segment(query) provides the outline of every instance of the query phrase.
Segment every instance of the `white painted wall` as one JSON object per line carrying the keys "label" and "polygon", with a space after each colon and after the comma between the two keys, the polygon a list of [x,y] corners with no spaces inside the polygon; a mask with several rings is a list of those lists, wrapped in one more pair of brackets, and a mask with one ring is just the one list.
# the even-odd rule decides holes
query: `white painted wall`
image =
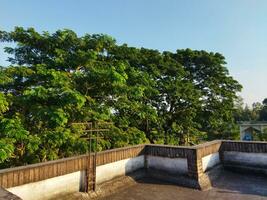
{"label": "white painted wall", "polygon": [[24,200],[45,200],[56,196],[57,195],[67,193],[71,193],[79,191],[80,185],[84,179],[84,173],[80,171],[76,172],[48,179],[41,181],[31,183],[10,188],[6,189],[10,192],[20,197]]}
{"label": "white painted wall", "polygon": [[202,167],[204,172],[211,168],[220,163],[219,153],[217,152],[206,156],[202,158]]}
{"label": "white painted wall", "polygon": [[147,161],[149,169],[150,168],[152,168],[165,171],[171,173],[177,173],[184,174],[188,172],[187,159],[185,158],[171,158],[163,157],[151,156],[147,156]]}
{"label": "white painted wall", "polygon": [[125,175],[132,172],[142,168],[144,167],[144,155],[133,158],[126,159],[111,163],[110,163],[96,167],[96,183],[99,184],[104,183],[102,182],[108,181],[116,177]]}
{"label": "white painted wall", "polygon": [[224,154],[224,158],[225,162],[235,162],[246,165],[261,166],[267,166],[267,154],[265,153],[249,153],[241,152],[229,151],[225,151]]}

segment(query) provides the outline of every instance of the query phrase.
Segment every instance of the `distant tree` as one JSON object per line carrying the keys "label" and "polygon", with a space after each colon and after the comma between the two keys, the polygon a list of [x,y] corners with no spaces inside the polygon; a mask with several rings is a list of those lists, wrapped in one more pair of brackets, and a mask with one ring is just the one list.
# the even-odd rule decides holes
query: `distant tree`
{"label": "distant tree", "polygon": [[267,121],[267,98],[263,100],[263,105],[261,110],[260,111],[259,116],[259,120],[263,121]]}
{"label": "distant tree", "polygon": [[257,121],[260,117],[259,114],[260,116],[260,111],[262,110],[263,106],[264,105],[259,102],[255,102],[257,103],[253,103],[252,106],[252,113],[251,120]]}
{"label": "distant tree", "polygon": [[235,103],[235,105],[234,118],[236,122],[243,121],[258,121],[260,117],[260,113],[263,108],[263,104],[256,102],[252,104],[252,107],[250,107],[247,105],[244,106],[244,103],[242,98],[240,96]]}

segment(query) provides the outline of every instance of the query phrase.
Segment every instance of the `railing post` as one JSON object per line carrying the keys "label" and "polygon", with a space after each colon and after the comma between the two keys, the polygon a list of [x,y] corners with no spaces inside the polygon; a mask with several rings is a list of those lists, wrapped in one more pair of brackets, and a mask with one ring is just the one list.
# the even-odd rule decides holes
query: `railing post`
{"label": "railing post", "polygon": [[86,178],[86,183],[87,181],[86,188],[87,186],[86,191],[87,192],[95,191],[96,189],[96,155],[90,155],[89,158],[88,166],[86,172],[87,170],[86,175],[87,173]]}

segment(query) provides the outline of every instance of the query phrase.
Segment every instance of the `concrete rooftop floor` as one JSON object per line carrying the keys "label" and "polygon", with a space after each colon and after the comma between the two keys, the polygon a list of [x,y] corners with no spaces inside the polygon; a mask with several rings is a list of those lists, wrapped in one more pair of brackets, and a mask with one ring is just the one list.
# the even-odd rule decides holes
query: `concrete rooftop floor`
{"label": "concrete rooftop floor", "polygon": [[103,200],[166,200],[232,200],[267,200],[267,177],[254,175],[247,175],[235,173],[227,171],[223,171],[222,175],[213,184],[213,188],[207,191],[201,191],[183,187],[178,186],[152,179],[145,178],[141,180],[136,184],[114,194],[110,196],[100,199]]}

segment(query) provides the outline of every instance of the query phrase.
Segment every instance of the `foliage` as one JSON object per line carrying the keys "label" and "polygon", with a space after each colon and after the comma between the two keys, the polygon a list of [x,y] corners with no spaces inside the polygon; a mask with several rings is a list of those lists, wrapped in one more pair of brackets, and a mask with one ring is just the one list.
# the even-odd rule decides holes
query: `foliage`
{"label": "foliage", "polygon": [[265,99],[264,99],[262,103],[257,102],[252,104],[252,108],[248,107],[248,105],[244,106],[243,101],[240,97],[237,103],[236,101],[234,116],[235,121],[267,121],[267,98]]}
{"label": "foliage", "polygon": [[263,121],[267,121],[267,98],[263,100],[263,103],[261,108],[259,112],[259,120]]}
{"label": "foliage", "polygon": [[235,110],[234,103],[237,98],[236,93],[241,90],[241,85],[230,76],[227,70],[225,59],[221,54],[187,49],[174,52],[160,52],[152,49],[129,47],[125,44],[119,46],[114,39],[109,36],[100,34],[86,35],[80,37],[70,30],[59,30],[52,34],[47,32],[39,33],[32,28],[26,29],[17,26],[13,32],[0,31],[0,41],[16,43],[16,47],[6,47],[5,51],[11,55],[9,59],[11,64],[8,68],[0,67],[0,115],[1,119],[0,130],[0,162],[6,166],[45,161],[87,152],[89,147],[89,142],[82,138],[82,131],[72,126],[72,122],[97,121],[113,122],[111,130],[100,139],[98,145],[92,142],[93,150],[101,150],[143,143],[157,143],[189,145],[216,138],[227,138],[234,137],[233,127],[234,123],[233,114]]}
{"label": "foliage", "polygon": [[40,139],[35,135],[30,135],[28,131],[24,129],[21,123],[20,119],[16,118],[15,119],[11,119],[3,118],[0,122],[0,148],[1,146],[0,153],[0,159],[1,163],[6,160],[11,161],[12,161],[17,164],[19,164],[31,159],[31,158],[38,149],[38,146],[40,142]]}
{"label": "foliage", "polygon": [[[235,103],[235,110],[233,114],[236,124],[233,126],[235,127],[233,133],[235,132],[236,137],[231,138],[234,139],[239,139],[239,135],[238,131],[239,131],[237,123],[244,121],[249,121],[257,123],[262,121],[266,122],[267,120],[267,99],[264,99],[262,103],[257,102],[252,104],[252,107],[247,106],[249,105],[244,106],[243,100],[242,98],[238,98],[238,99]],[[253,134],[253,140],[266,141],[267,141],[267,129],[266,129],[261,133],[260,131],[256,130],[252,130]]]}

